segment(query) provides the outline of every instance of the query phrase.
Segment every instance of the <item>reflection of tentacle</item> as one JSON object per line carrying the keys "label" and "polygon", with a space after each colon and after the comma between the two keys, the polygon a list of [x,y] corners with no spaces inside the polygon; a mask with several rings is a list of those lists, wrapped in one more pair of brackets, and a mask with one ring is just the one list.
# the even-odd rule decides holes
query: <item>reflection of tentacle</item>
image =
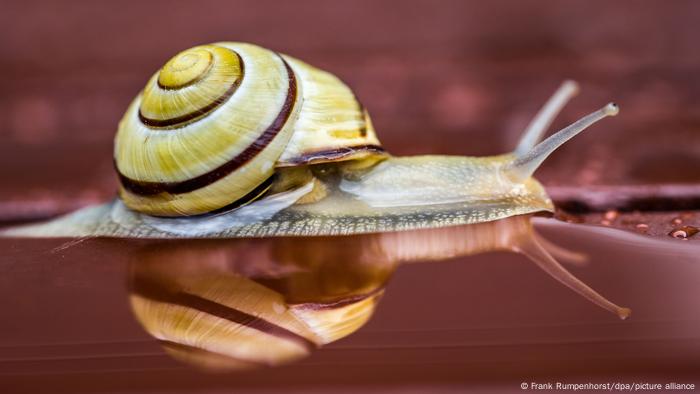
{"label": "reflection of tentacle", "polygon": [[66,242],[52,249],[51,249],[50,253],[57,253],[62,252],[67,249],[82,243],[87,240],[95,238],[96,237],[87,236],[83,236],[85,237],[79,237],[72,240]]}
{"label": "reflection of tentacle", "polygon": [[588,265],[588,257],[586,254],[572,251],[553,243],[533,230],[533,234],[536,243],[539,243],[549,254],[565,263],[580,267]]}
{"label": "reflection of tentacle", "polygon": [[524,254],[555,279],[583,296],[587,299],[607,310],[617,314],[621,319],[625,319],[630,316],[631,310],[614,304],[592,289],[574,276],[558,263],[544,248],[534,237],[525,237],[520,239],[519,243],[515,245],[515,249]]}

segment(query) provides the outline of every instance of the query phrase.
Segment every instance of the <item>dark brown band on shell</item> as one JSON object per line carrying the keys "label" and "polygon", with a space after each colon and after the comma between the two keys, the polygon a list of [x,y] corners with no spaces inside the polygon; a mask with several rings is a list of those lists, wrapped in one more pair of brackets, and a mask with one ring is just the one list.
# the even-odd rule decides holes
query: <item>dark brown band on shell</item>
{"label": "dark brown band on shell", "polygon": [[381,146],[368,144],[369,145],[362,145],[352,146],[306,153],[291,160],[280,164],[280,166],[290,166],[308,164],[320,163],[339,160],[355,153],[363,151],[381,154],[385,154],[386,152]]}
{"label": "dark brown band on shell", "polygon": [[225,206],[210,212],[199,215],[192,215],[195,216],[207,216],[214,215],[234,210],[253,202],[258,199],[268,190],[269,190],[273,183],[275,178],[275,174],[267,179],[250,192],[244,196]]}
{"label": "dark brown band on shell", "polygon": [[[189,217],[196,218],[206,217],[216,215],[237,209],[253,202],[257,200],[261,197],[269,190],[273,183],[275,178],[275,173],[273,176],[269,177],[262,183],[256,187],[251,191],[242,197],[223,207],[207,212],[193,215],[189,215]],[[162,216],[151,214],[149,216],[159,217],[166,219],[171,218],[170,216]]]}
{"label": "dark brown band on shell", "polygon": [[[153,119],[145,117],[139,109],[138,116],[140,121],[145,125],[151,128],[175,128],[183,126],[198,118],[203,117],[217,108],[229,99],[236,91],[245,76],[245,66],[243,60],[238,53],[231,51],[237,56],[240,65],[241,73],[240,77],[234,81],[225,93],[207,105],[184,115],[168,119]],[[200,77],[195,80],[187,84],[181,87],[187,86],[197,81],[202,78]],[[161,87],[160,82],[157,86]],[[165,88],[165,90],[174,90],[170,89]]]}
{"label": "dark brown band on shell", "polygon": [[152,182],[135,180],[123,175],[117,167],[118,176],[124,189],[136,195],[147,196],[161,193],[180,194],[191,192],[209,185],[225,177],[245,164],[265,149],[279,133],[291,114],[297,97],[297,82],[293,71],[284,59],[280,56],[288,75],[288,89],[286,98],[280,111],[275,119],[259,137],[242,152],[224,164],[206,173],[184,181],[176,182]]}
{"label": "dark brown band on shell", "polygon": [[194,309],[261,332],[270,335],[292,341],[311,351],[317,347],[313,341],[286,328],[257,316],[252,315],[234,308],[202,297],[198,295],[176,290],[171,290],[155,281],[140,277],[135,277],[132,282],[132,291],[136,294],[150,300],[172,304]]}

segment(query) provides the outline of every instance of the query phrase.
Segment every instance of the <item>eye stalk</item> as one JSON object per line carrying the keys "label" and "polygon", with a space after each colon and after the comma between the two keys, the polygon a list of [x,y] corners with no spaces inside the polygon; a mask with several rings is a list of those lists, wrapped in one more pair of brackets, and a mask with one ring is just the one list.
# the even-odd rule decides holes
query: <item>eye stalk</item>
{"label": "eye stalk", "polygon": [[571,81],[566,81],[542,109],[531,123],[514,152],[516,158],[503,168],[505,175],[514,182],[520,183],[531,177],[532,175],[547,157],[564,143],[597,122],[608,116],[616,116],[619,112],[619,106],[614,103],[609,103],[604,107],[582,118],[554,134],[538,144],[534,145],[544,131],[565,104],[577,91],[576,85]]}
{"label": "eye stalk", "polygon": [[604,109],[603,109],[607,116],[616,116],[619,112],[619,106],[615,103],[608,103]]}
{"label": "eye stalk", "polygon": [[562,83],[558,89],[536,115],[526,129],[519,143],[514,152],[517,155],[524,154],[535,146],[541,140],[543,135],[549,128],[555,118],[569,101],[579,93],[579,84],[572,80],[567,80]]}

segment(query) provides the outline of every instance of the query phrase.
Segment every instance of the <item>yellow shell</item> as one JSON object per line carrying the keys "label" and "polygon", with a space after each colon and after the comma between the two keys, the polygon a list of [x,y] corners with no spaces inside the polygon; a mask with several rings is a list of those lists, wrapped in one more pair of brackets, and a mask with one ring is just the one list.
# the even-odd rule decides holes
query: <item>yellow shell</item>
{"label": "yellow shell", "polygon": [[351,159],[383,153],[367,114],[350,89],[336,77],[293,58],[250,44],[226,42],[195,47],[182,52],[171,59],[151,78],[141,94],[133,101],[120,123],[115,142],[114,158],[121,183],[120,196],[128,207],[137,211],[158,216],[183,216],[201,214],[252,201],[269,189],[275,168]]}

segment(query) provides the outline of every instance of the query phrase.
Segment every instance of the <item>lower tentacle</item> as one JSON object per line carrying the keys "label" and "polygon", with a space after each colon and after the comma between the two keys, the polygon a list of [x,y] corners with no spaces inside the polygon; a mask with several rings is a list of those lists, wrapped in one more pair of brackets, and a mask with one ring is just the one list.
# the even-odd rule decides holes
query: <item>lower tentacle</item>
{"label": "lower tentacle", "polygon": [[537,265],[555,279],[566,286],[575,291],[590,301],[607,310],[618,315],[623,320],[627,318],[631,315],[631,309],[618,306],[607,299],[574,276],[562,266],[557,261],[545,248],[536,237],[523,237],[512,247],[517,251],[525,255]]}
{"label": "lower tentacle", "polygon": [[537,233],[533,230],[533,237],[535,238],[535,242],[540,244],[544,250],[545,250],[556,259],[574,266],[581,267],[587,266],[589,262],[586,254],[569,250],[554,243],[548,240]]}

